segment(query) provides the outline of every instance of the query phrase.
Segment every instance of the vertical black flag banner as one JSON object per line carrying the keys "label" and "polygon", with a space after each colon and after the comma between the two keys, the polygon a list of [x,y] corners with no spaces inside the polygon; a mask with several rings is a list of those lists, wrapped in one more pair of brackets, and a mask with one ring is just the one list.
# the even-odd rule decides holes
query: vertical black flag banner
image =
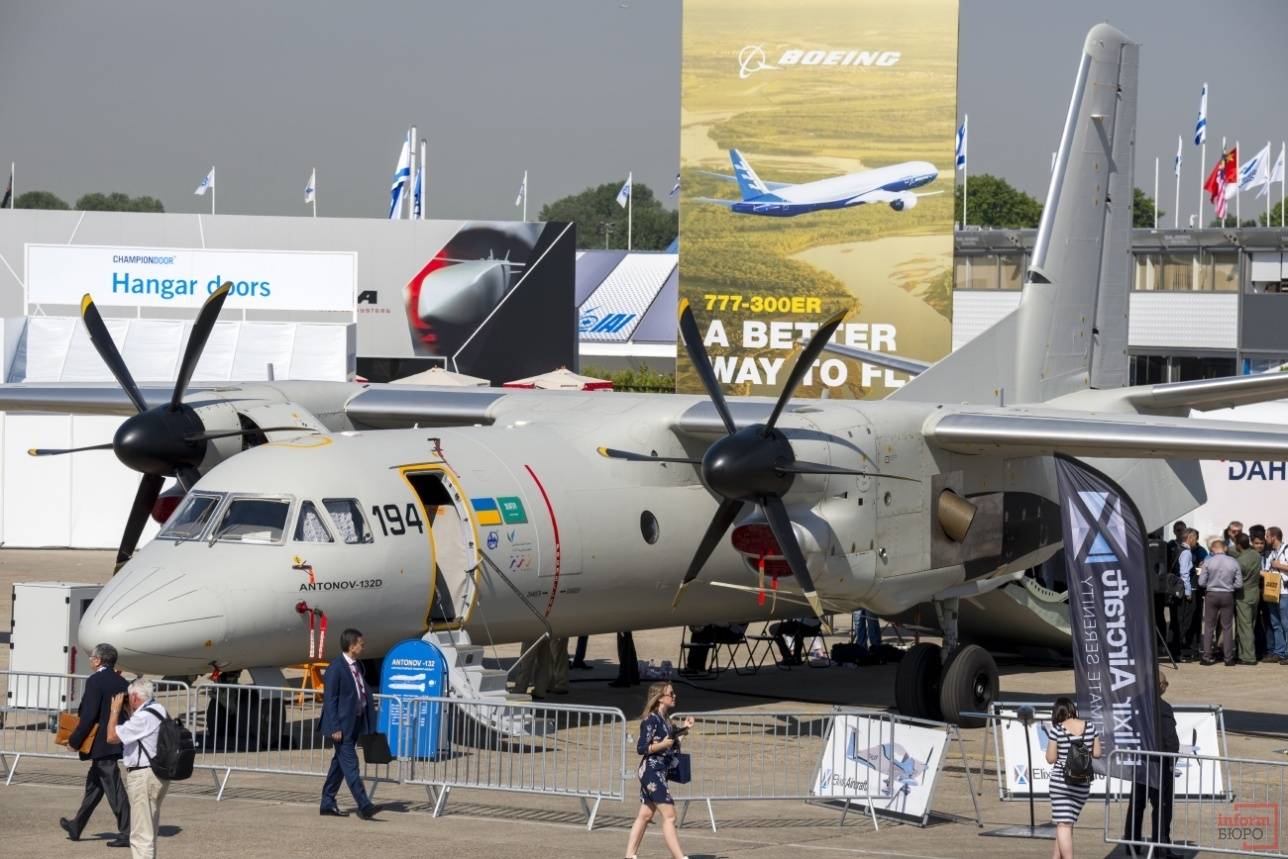
{"label": "vertical black flag banner", "polygon": [[[1157,671],[1152,588],[1146,560],[1145,532],[1138,509],[1120,487],[1106,476],[1076,460],[1057,455],[1055,465],[1061,509],[1078,712],[1100,730],[1104,756],[1101,763],[1107,762],[1110,751],[1157,750]],[[1114,763],[1127,767],[1136,766],[1135,757],[1127,753]]]}

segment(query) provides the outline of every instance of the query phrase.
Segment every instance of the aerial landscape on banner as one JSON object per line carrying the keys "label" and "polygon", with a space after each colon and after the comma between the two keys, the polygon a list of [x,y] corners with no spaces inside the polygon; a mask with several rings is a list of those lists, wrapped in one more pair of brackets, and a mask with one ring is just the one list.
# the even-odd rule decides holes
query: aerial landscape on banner
{"label": "aerial landscape on banner", "polygon": [[[788,5],[760,0],[740,4],[737,16],[716,0],[689,0],[684,7],[681,140],[680,294],[693,309],[717,375],[729,394],[774,396],[780,389],[803,340],[827,317],[841,310],[848,312],[836,343],[933,362],[950,352],[957,29],[957,0],[847,2],[820,0]],[[901,373],[826,353],[798,391],[802,396],[881,397],[907,380]],[[677,389],[685,393],[703,390],[683,348],[677,362]]]}

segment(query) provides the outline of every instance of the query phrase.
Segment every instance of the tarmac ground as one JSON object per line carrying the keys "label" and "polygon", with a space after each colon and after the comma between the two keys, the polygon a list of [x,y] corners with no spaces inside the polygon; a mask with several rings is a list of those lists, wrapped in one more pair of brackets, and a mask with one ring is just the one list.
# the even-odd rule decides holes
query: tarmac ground
{"label": "tarmac ground", "polygon": [[[169,856],[299,856],[319,854],[403,856],[448,855],[456,859],[539,856],[622,857],[628,830],[638,807],[633,779],[627,782],[624,802],[604,801],[591,832],[576,798],[457,789],[450,794],[442,816],[433,818],[431,796],[414,785],[380,784],[374,799],[386,806],[376,822],[318,817],[318,778],[234,772],[219,802],[213,780],[199,770],[190,781],[174,784],[163,806],[160,851]],[[936,786],[930,823],[925,828],[881,818],[878,830],[860,809],[851,809],[844,819],[837,809],[801,801],[724,801],[713,803],[718,829],[713,833],[704,804],[690,806],[679,839],[690,857],[871,856],[907,857],[1049,856],[1051,841],[985,837],[982,832],[1028,822],[1028,803],[999,801],[995,756],[982,728],[962,732],[970,782],[958,748],[950,749]],[[895,666],[775,669],[772,664],[755,675],[739,676],[729,671],[712,680],[676,680],[682,711],[717,711],[729,716],[772,710],[822,714],[835,705],[891,708]],[[1222,705],[1231,756],[1283,762],[1288,744],[1288,667],[1270,663],[1226,669],[1189,663],[1167,670],[1171,702]],[[0,855],[31,857],[101,856],[101,844],[112,835],[111,815],[103,803],[81,843],[68,843],[56,820],[73,812],[79,802],[86,766],[76,761],[23,758],[8,786],[0,784]],[[111,552],[0,550],[0,595],[14,582],[48,580],[103,582],[111,572]],[[572,673],[572,689],[557,702],[622,708],[630,728],[643,702],[643,688],[612,688],[608,682],[617,674],[614,636],[592,636],[587,657],[594,670]],[[1074,690],[1071,669],[1001,662],[1003,699],[1043,703]],[[1093,797],[1074,832],[1078,855],[1124,855],[1104,840],[1105,803]],[[678,662],[679,629],[637,631],[636,646],[641,660]],[[640,857],[667,855],[655,823],[644,839]],[[0,630],[9,630],[9,600],[0,598]],[[1046,801],[1036,803],[1039,825],[1050,815]],[[982,827],[975,821],[972,785],[981,811]],[[0,647],[0,671],[8,666],[8,648]],[[500,648],[497,657],[512,657],[518,648]],[[12,756],[0,766],[0,776],[8,772]]]}

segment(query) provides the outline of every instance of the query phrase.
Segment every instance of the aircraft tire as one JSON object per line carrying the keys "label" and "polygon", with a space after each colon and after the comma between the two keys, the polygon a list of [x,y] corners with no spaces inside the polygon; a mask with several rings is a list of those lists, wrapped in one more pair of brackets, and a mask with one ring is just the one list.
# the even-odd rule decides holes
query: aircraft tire
{"label": "aircraft tire", "polygon": [[950,658],[944,670],[939,689],[939,704],[944,719],[965,728],[974,728],[986,726],[986,720],[979,717],[963,716],[962,713],[985,712],[997,697],[999,688],[998,671],[995,661],[989,652],[978,645],[970,644],[959,648]]}
{"label": "aircraft tire", "polygon": [[938,645],[922,643],[915,645],[907,651],[898,665],[895,684],[896,704],[898,711],[905,716],[927,719],[939,719],[939,690],[941,670],[941,649]]}

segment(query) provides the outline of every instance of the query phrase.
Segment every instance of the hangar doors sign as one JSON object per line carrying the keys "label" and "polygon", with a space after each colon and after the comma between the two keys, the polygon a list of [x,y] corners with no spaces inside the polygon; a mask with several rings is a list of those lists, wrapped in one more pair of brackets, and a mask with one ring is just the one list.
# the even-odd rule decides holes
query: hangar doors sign
{"label": "hangar doors sign", "polygon": [[[950,352],[957,21],[957,0],[810,0],[803,4],[753,0],[739,4],[736,15],[719,0],[685,0],[683,30],[680,250],[680,295],[691,303],[719,379],[730,394],[777,395],[800,347],[798,342],[838,309],[849,311],[836,342],[933,362]],[[881,397],[907,380],[902,374],[825,353],[797,393],[812,396]],[[684,393],[703,389],[682,347],[678,352],[677,389]]]}
{"label": "hangar doors sign", "polygon": [[357,255],[353,253],[288,251],[179,249],[108,246],[83,246],[28,244],[26,248],[26,305],[79,305],[85,292],[91,293],[97,302],[106,306],[198,308],[223,281],[234,283],[226,305],[235,309],[354,312]]}

